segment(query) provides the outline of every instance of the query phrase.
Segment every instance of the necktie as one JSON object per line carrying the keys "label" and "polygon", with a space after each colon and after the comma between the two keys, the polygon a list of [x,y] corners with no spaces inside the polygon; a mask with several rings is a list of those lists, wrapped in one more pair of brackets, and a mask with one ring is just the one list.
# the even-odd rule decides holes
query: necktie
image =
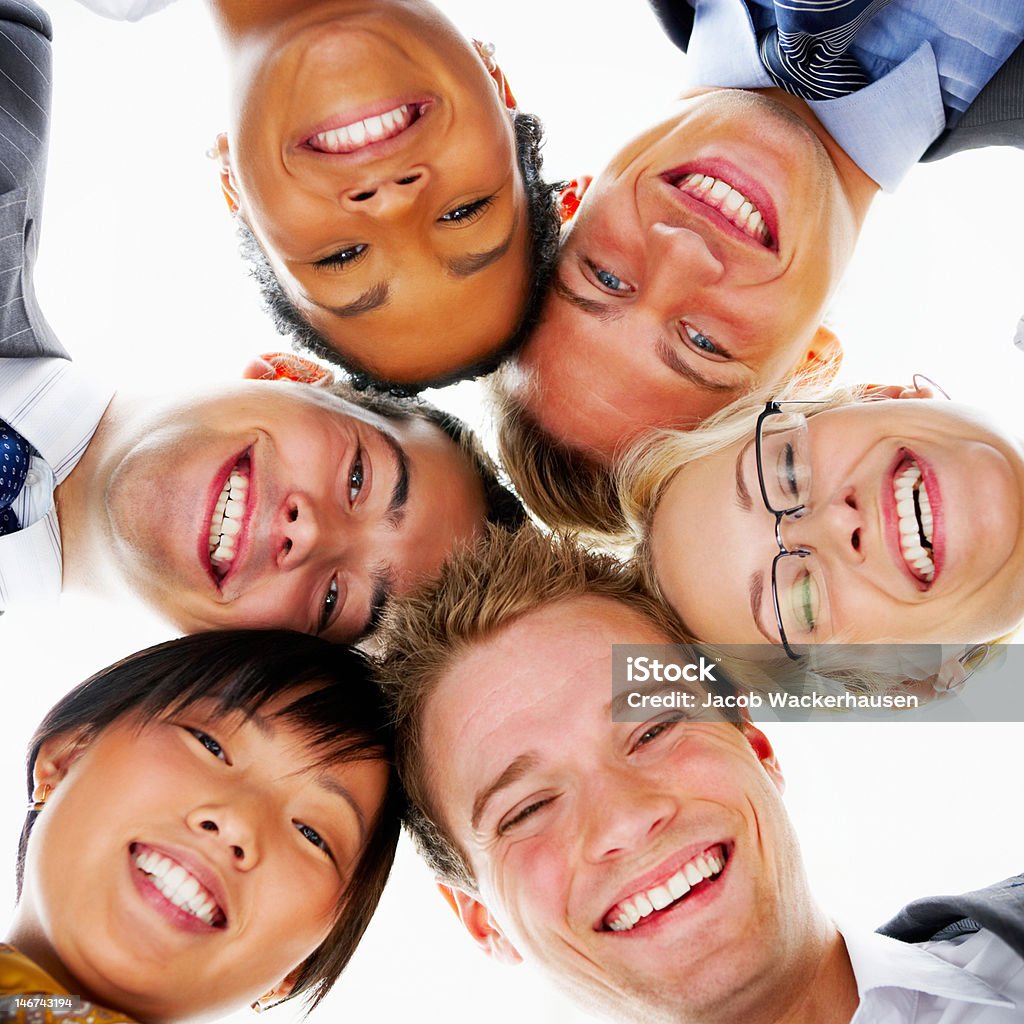
{"label": "necktie", "polygon": [[776,27],[759,34],[759,50],[761,59],[777,86],[806,100],[825,100],[844,96],[869,84],[864,70],[855,58],[846,52],[858,30],[890,0],[775,0]]}
{"label": "necktie", "polygon": [[11,506],[23,488],[27,475],[30,455],[28,442],[4,421],[0,419],[0,536],[15,532],[21,527]]}

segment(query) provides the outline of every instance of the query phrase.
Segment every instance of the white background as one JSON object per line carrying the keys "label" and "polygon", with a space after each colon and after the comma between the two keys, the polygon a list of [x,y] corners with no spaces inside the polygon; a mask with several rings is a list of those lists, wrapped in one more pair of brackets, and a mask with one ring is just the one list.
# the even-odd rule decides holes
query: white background
{"label": "white background", "polygon": [[[225,76],[207,13],[195,0],[186,0],[136,26],[108,22],[65,0],[49,0],[54,23],[54,110],[47,200],[37,280],[43,308],[70,352],[125,390],[157,390],[233,375],[251,353],[282,347],[261,313],[236,251],[233,230],[205,151],[225,122]],[[978,886],[1021,870],[1020,747],[1024,726],[909,724],[874,726],[831,724],[777,727],[771,732],[790,780],[789,804],[804,842],[805,858],[820,900],[842,920],[872,928],[912,896]],[[915,371],[928,372],[958,398],[995,408],[1020,430],[1024,357],[1011,343],[1024,306],[1024,210],[1020,198],[1024,154],[998,150],[913,169],[896,197],[879,198],[831,320],[847,344],[846,376],[851,380],[904,381]],[[665,40],[643,0],[564,5],[538,0],[497,3],[449,0],[444,9],[466,34],[491,41],[523,107],[541,113],[549,128],[548,169],[553,178],[596,170],[623,140],[651,122],[683,84],[684,58]],[[425,1020],[565,1021],[574,1017],[531,968],[493,968],[471,946],[433,892],[428,873],[405,845],[382,908],[349,971],[317,1016],[321,1019]],[[114,657],[169,636],[168,628],[133,610],[69,596],[56,608],[33,614],[13,608],[0,622],[7,709],[0,761],[0,844],[11,866],[24,806],[22,757],[30,731],[59,694]],[[482,423],[474,385],[442,394],[441,401]],[[13,881],[0,877],[0,906],[11,905]],[[270,1020],[291,1020],[298,1011],[282,1008]]]}

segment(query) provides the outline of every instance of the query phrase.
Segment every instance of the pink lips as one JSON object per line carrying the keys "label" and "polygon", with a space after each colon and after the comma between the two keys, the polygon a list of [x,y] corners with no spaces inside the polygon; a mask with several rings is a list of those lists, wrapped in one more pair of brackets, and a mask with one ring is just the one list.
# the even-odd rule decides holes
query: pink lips
{"label": "pink lips", "polygon": [[[136,842],[130,845],[128,852],[129,869],[134,886],[146,903],[154,909],[172,925],[185,931],[207,934],[220,931],[227,927],[228,917],[224,888],[217,876],[202,859],[185,849],[152,845]],[[209,924],[173,903],[160,892],[145,873],[135,866],[134,857],[141,851],[153,851],[179,864],[192,875],[212,896],[219,910],[219,921],[214,924]]]}
{"label": "pink lips", "polygon": [[[414,98],[395,98],[378,101],[334,115],[311,128],[305,130],[296,142],[296,149],[325,158],[355,158],[366,152],[373,158],[386,155],[406,141],[402,138],[419,125],[436,102],[434,97],[420,97]],[[318,142],[317,137],[329,132],[336,132],[372,118],[379,117],[406,105],[411,116],[407,123],[400,127],[396,126],[377,139],[366,137],[350,149],[346,147],[340,151],[326,148]]]}
{"label": "pink lips", "polygon": [[[924,592],[933,588],[941,576],[945,559],[945,525],[941,491],[934,470],[918,453],[902,447],[882,481],[882,507],[886,528],[886,541],[896,565],[918,590]],[[932,558],[934,565],[934,575],[931,581],[924,581],[915,574],[905,560],[900,539],[899,524],[894,491],[894,479],[908,460],[912,460],[921,472],[922,482],[927,494],[933,517],[932,546]]]}
{"label": "pink lips", "polygon": [[[254,484],[255,478],[255,468],[252,448],[250,447],[225,463],[211,484],[204,518],[199,530],[199,559],[207,574],[219,591],[242,562],[250,523],[257,504],[257,497]],[[218,500],[231,473],[244,459],[249,461],[248,477],[249,481],[247,505],[241,531],[236,539],[236,552],[233,563],[227,573],[220,575],[212,566],[210,547],[210,523]]]}
{"label": "pink lips", "polygon": [[[679,201],[713,223],[720,230],[764,251],[779,252],[779,229],[778,214],[772,198],[765,188],[729,161],[719,158],[702,158],[663,172],[660,176],[672,189]],[[679,189],[677,184],[690,174],[703,174],[725,182],[734,187],[756,206],[771,236],[772,245],[766,246],[738,227],[716,207],[702,201],[697,197]]]}

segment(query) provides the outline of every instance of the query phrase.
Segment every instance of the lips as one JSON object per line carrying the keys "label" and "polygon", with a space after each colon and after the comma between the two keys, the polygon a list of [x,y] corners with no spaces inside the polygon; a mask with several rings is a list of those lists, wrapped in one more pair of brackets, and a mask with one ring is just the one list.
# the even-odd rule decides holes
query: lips
{"label": "lips", "polygon": [[328,124],[319,128],[305,139],[302,146],[316,152],[333,155],[351,154],[397,138],[406,131],[425,114],[430,105],[429,101],[396,103],[358,118],[345,114],[341,123]]}
{"label": "lips", "polygon": [[710,160],[701,163],[699,167],[688,165],[665,172],[661,176],[666,183],[674,188],[688,206],[709,217],[731,233],[772,252],[778,251],[778,225],[776,212],[770,196],[761,185],[724,161]]}
{"label": "lips", "polygon": [[173,919],[187,925],[191,922],[213,929],[224,929],[227,924],[227,916],[222,907],[222,898],[215,894],[216,882],[196,864],[186,865],[168,852],[159,850],[142,843],[132,843],[130,849],[131,860],[135,871],[143,877],[143,885],[149,886],[169,906],[164,912]]}
{"label": "lips", "polygon": [[209,522],[208,551],[210,568],[218,584],[230,573],[241,545],[250,506],[251,453],[250,448],[240,456],[227,473],[211,514]]}
{"label": "lips", "polygon": [[624,899],[618,900],[603,916],[599,930],[615,932],[628,932],[657,917],[661,912],[685,901],[693,893],[702,891],[709,885],[713,885],[724,870],[729,857],[728,844],[718,843],[710,846],[664,872],[650,884],[645,883]]}

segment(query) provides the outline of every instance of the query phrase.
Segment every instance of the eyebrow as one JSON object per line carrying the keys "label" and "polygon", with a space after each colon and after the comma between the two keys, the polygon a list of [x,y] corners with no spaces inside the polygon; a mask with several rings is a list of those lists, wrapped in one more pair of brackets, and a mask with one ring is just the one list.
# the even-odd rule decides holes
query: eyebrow
{"label": "eyebrow", "polygon": [[330,775],[320,773],[316,780],[319,786],[326,791],[343,799],[347,802],[353,811],[358,821],[361,843],[365,840],[367,825],[365,816],[350,790]]}
{"label": "eyebrow", "polygon": [[685,361],[680,358],[672,346],[668,344],[663,336],[659,336],[655,343],[655,350],[659,358],[670,370],[699,387],[705,390],[717,393],[728,393],[737,391],[735,385],[712,380],[695,370]]}
{"label": "eyebrow", "polygon": [[747,453],[756,440],[756,437],[750,439],[744,446],[737,455],[735,472],[737,499],[737,503],[742,510],[749,513],[752,509],[752,500],[743,476],[743,463]]}
{"label": "eyebrow", "polygon": [[764,574],[761,570],[757,570],[750,576],[749,587],[750,605],[754,622],[760,633],[771,643],[778,646],[777,638],[772,636],[767,630],[761,617],[761,610],[764,587]]}
{"label": "eyebrow", "polygon": [[396,464],[396,477],[391,497],[384,515],[385,520],[392,529],[398,529],[404,520],[405,510],[408,501],[410,476],[408,456],[400,443],[387,432],[378,430],[379,434],[392,451]]}
{"label": "eyebrow", "polygon": [[310,300],[314,306],[342,319],[355,317],[385,306],[390,302],[390,284],[386,281],[376,283],[352,302],[339,306],[334,306],[323,304],[315,300]]}
{"label": "eyebrow", "polygon": [[365,636],[375,631],[379,624],[388,603],[392,599],[396,578],[393,567],[381,565],[371,572],[371,580],[372,590],[370,604],[370,611],[365,628],[361,631],[361,635]]}
{"label": "eyebrow", "polygon": [[478,793],[474,800],[471,819],[471,826],[475,831],[478,827],[479,821],[486,806],[493,797],[502,790],[513,784],[538,765],[539,759],[536,754],[529,753],[520,755],[507,766],[493,781]]}
{"label": "eyebrow", "polygon": [[508,235],[494,248],[478,253],[472,253],[443,260],[442,264],[448,272],[457,277],[463,278],[475,275],[503,258],[511,247],[518,226],[519,214],[516,210]]}
{"label": "eyebrow", "polygon": [[573,291],[560,275],[555,275],[552,287],[556,295],[572,304],[588,315],[600,320],[616,320],[621,318],[624,312],[621,308],[585,297]]}

